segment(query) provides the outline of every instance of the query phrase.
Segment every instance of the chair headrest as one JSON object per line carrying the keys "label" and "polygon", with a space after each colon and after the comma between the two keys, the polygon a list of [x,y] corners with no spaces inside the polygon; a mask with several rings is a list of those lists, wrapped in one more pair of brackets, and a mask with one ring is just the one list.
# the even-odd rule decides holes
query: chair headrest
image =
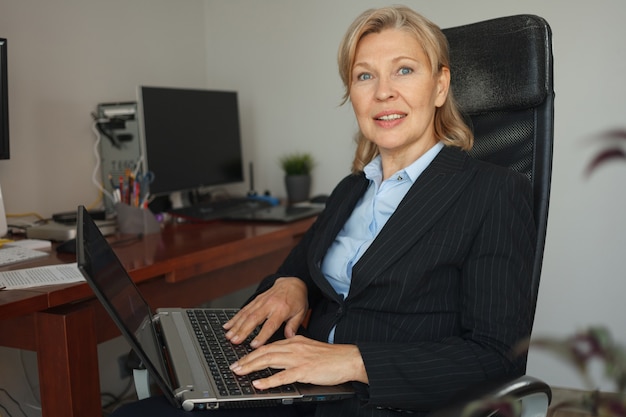
{"label": "chair headrest", "polygon": [[551,53],[551,29],[543,18],[532,15],[516,15],[445,29],[443,31],[448,39],[450,50],[452,81],[452,91],[462,110],[470,115],[496,111],[518,110],[533,107],[541,104],[552,89],[552,68],[549,60]]}

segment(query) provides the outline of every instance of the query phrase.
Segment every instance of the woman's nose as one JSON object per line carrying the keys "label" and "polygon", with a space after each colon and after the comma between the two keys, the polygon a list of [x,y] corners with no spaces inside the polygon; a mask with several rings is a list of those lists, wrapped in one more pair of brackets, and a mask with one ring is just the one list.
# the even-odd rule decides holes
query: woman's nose
{"label": "woman's nose", "polygon": [[377,84],[375,95],[376,99],[380,101],[389,100],[387,99],[394,98],[397,94],[395,88],[391,79],[385,78],[379,78]]}

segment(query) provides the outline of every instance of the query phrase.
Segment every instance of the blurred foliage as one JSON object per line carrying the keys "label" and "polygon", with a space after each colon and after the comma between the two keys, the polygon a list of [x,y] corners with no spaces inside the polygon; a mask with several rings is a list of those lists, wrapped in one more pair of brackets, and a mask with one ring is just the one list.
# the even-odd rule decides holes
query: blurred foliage
{"label": "blurred foliage", "polygon": [[[602,326],[594,326],[563,339],[553,338],[539,338],[531,341],[530,345],[546,350],[571,366],[577,371],[589,390],[579,399],[556,404],[552,408],[553,412],[562,408],[574,408],[588,413],[593,416],[604,417],[626,417],[626,348],[615,341],[610,331]],[[617,391],[616,393],[603,393],[597,390],[589,372],[590,366],[593,361],[600,361],[603,366],[603,376],[614,383]]]}
{"label": "blurred foliage", "polygon": [[[615,341],[607,328],[600,326],[592,326],[569,337],[561,338],[542,337],[520,343],[514,351],[514,355],[526,354],[530,346],[536,347],[547,351],[574,368],[589,389],[575,399],[552,404],[548,416],[553,415],[556,411],[564,409],[576,410],[595,417],[626,417],[626,348]],[[518,417],[522,415],[521,405],[517,399],[508,397],[499,399],[489,398],[484,398],[467,405],[461,417],[468,417],[488,414],[480,412],[486,410],[498,409],[498,417]],[[616,393],[599,392],[590,374],[590,366],[593,361],[600,361],[603,366],[603,376],[615,384]]]}

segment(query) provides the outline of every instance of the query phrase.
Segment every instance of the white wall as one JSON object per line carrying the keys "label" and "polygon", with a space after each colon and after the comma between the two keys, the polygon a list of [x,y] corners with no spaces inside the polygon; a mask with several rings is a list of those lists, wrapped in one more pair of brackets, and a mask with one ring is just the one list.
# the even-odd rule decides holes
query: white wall
{"label": "white wall", "polygon": [[[355,125],[349,105],[338,107],[342,92],[335,61],[337,44],[351,20],[366,7],[397,3],[393,1],[349,0],[264,0],[221,1],[217,0],[106,0],[0,0],[0,35],[9,38],[11,161],[0,161],[0,177],[7,213],[37,212],[44,216],[94,202],[98,195],[90,180],[95,161],[91,150],[94,138],[90,130],[90,114],[100,102],[133,100],[137,84],[201,87],[239,90],[245,158],[255,162],[255,189],[283,196],[282,176],[276,161],[283,152],[311,151],[319,161],[314,173],[313,193],[327,192],[349,171]],[[485,0],[471,2],[414,0],[405,2],[445,27],[516,13],[540,14],[550,22],[554,35],[556,116],[553,188],[543,275],[534,335],[566,334],[588,324],[606,323],[618,339],[626,344],[626,329],[622,323],[626,308],[620,298],[626,290],[621,258],[626,250],[626,224],[622,215],[626,201],[623,189],[626,167],[625,161],[608,163],[587,179],[582,173],[603,144],[592,137],[608,129],[625,129],[626,85],[623,80],[626,64],[624,49],[626,4],[620,0],[598,0],[594,2]],[[580,382],[556,361],[534,350],[530,357],[529,372],[560,386],[580,386]],[[4,385],[4,365],[0,360],[0,386]]]}
{"label": "white wall", "polygon": [[34,0],[0,0],[0,34],[8,39],[11,160],[0,162],[0,176],[6,211],[10,213],[36,212],[43,216],[60,211],[74,210],[78,204],[90,205],[96,201],[99,193],[90,181],[95,162],[92,148],[95,138],[90,129],[92,120],[90,115],[99,103],[135,100],[136,87],[140,84],[158,85],[205,86],[206,80],[204,0],[177,2],[167,0],[102,1],[92,0],[38,1]]}

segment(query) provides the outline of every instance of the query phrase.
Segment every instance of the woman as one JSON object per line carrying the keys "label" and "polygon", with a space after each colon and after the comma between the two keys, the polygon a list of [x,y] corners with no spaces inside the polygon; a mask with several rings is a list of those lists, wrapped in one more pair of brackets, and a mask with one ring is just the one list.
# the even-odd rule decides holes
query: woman
{"label": "woman", "polygon": [[[252,343],[256,350],[230,367],[236,374],[246,374],[269,366],[284,370],[271,377],[255,381],[256,388],[265,389],[294,381],[326,385],[352,381],[359,393],[356,398],[317,406],[316,415],[337,416],[395,416],[399,410],[425,412],[447,403],[458,391],[485,380],[523,374],[526,361],[508,356],[513,345],[531,333],[530,289],[535,231],[533,222],[530,184],[524,177],[509,170],[473,160],[466,153],[474,139],[459,114],[450,91],[450,69],[446,39],[437,26],[406,7],[387,7],[362,13],[349,28],[339,49],[339,70],[346,89],[344,98],[351,101],[360,129],[352,174],[341,181],[328,199],[326,208],[276,273],[263,281],[254,297],[225,327],[229,340],[238,344],[260,323],[263,328]],[[283,323],[285,340],[265,343]],[[307,327],[309,337],[295,335],[310,311]]]}

